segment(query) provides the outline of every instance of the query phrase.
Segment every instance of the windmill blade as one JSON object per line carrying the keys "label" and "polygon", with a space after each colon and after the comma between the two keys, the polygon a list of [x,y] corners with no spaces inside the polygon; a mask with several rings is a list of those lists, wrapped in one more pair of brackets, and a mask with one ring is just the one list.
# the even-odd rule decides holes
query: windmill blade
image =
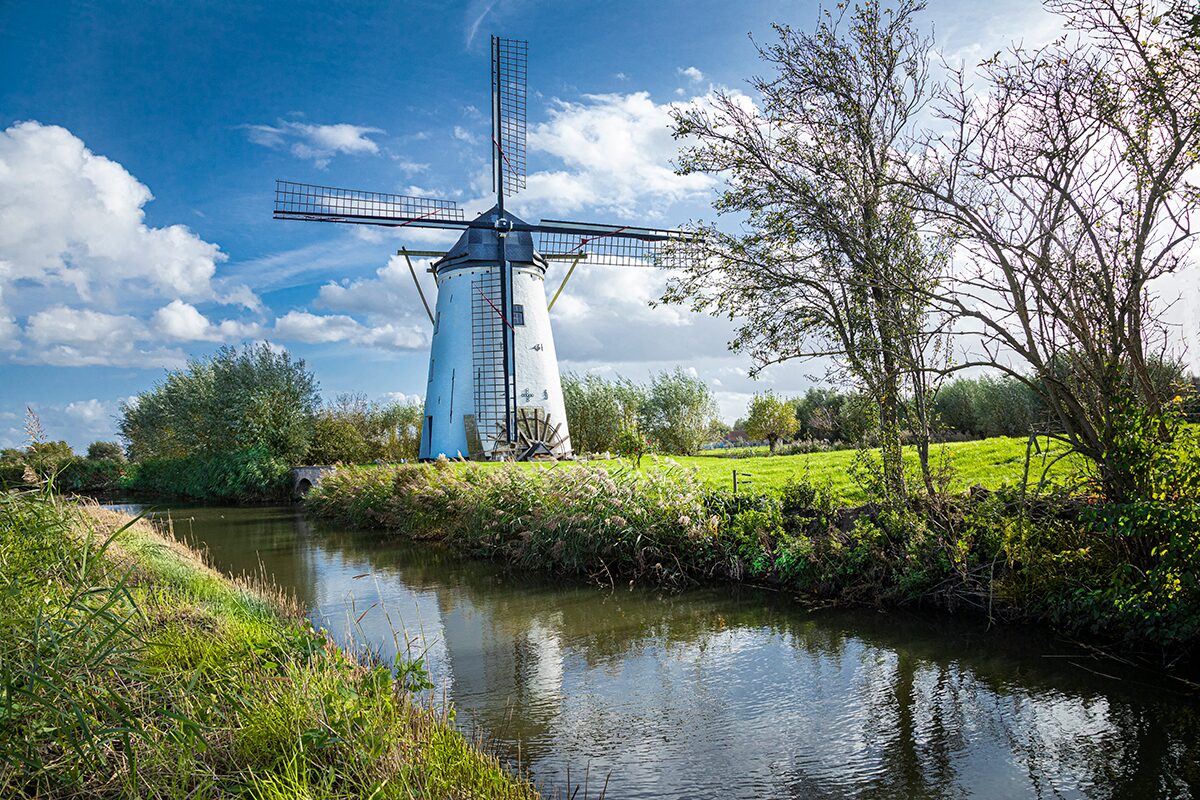
{"label": "windmill blade", "polygon": [[493,190],[502,189],[503,196],[512,196],[526,187],[527,89],[527,70],[528,42],[520,40],[506,39],[492,36],[493,140]]}
{"label": "windmill blade", "polygon": [[400,227],[404,226],[461,229],[468,227],[463,210],[453,201],[339,188],[276,180],[273,217],[277,219],[293,219]]}
{"label": "windmill blade", "polygon": [[544,220],[530,228],[538,233],[539,241],[538,251],[549,259],[586,255],[585,264],[590,265],[681,267],[689,265],[697,258],[690,244],[694,241],[693,235],[685,231],[550,220]]}

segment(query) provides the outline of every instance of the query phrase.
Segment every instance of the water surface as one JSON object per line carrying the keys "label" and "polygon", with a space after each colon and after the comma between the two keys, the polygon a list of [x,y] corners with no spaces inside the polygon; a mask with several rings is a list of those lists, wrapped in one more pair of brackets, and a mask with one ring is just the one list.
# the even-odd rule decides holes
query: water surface
{"label": "water surface", "polygon": [[176,507],[170,511],[177,537],[208,551],[216,566],[233,573],[265,571],[309,607],[314,622],[389,657],[422,655],[465,730],[481,732],[506,759],[522,763],[541,786],[560,787],[586,779],[591,798],[607,783],[608,798],[1053,798],[1194,797],[1200,791],[1200,702],[1145,673],[1121,671],[1038,629],[987,628],[983,621],[895,613],[809,611],[772,592],[729,587],[672,594],[642,588],[609,590],[511,572],[499,565],[461,560],[434,546],[316,524],[292,507]]}

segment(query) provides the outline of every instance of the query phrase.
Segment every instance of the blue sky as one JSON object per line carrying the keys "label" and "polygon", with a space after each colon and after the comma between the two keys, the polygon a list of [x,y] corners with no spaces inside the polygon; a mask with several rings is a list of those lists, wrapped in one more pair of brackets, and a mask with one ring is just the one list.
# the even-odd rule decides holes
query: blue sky
{"label": "blue sky", "polygon": [[[669,104],[698,101],[715,86],[739,89],[760,69],[747,32],[769,41],[771,20],[811,26],[817,5],[807,2],[616,2],[480,0],[470,2],[66,3],[8,1],[0,9],[0,316],[0,446],[20,445],[25,406],[37,408],[50,435],[80,448],[96,438],[113,438],[117,403],[152,386],[169,369],[224,344],[265,337],[308,360],[327,396],[358,390],[374,398],[419,396],[426,380],[428,327],[406,269],[389,258],[401,244],[433,249],[450,243],[444,235],[383,232],[348,226],[272,221],[270,211],[274,178],[457,199],[470,213],[485,210],[489,176],[489,33],[530,40],[530,187],[514,204],[526,216],[669,225],[705,216],[717,183],[670,173],[675,146],[667,129]],[[557,348],[566,369],[618,372],[640,380],[655,370],[681,365],[709,380],[727,418],[738,415],[754,390],[801,391],[814,368],[786,364],[751,382],[743,357],[728,354],[729,323],[648,305],[663,281],[650,271],[596,267],[574,279],[554,312]],[[1044,38],[1050,29],[1036,2],[1006,0],[981,6],[936,1],[927,16],[945,53],[976,59],[1017,38]]]}

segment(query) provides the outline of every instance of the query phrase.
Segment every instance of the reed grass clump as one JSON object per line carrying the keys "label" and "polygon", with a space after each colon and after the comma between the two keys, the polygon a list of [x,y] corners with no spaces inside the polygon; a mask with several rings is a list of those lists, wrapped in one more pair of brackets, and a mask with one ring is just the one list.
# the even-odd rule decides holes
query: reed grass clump
{"label": "reed grass clump", "polygon": [[713,567],[718,535],[716,518],[706,510],[708,493],[690,470],[664,468],[647,471],[584,465],[545,469],[503,468],[453,465],[444,461],[428,465],[344,468],[327,477],[306,501],[318,514],[359,526],[381,527],[401,531],[417,538],[440,538],[466,554],[499,558],[527,568],[551,567],[560,571],[593,576],[605,582],[650,574],[663,583],[685,584]]}
{"label": "reed grass clump", "polygon": [[293,601],[227,579],[205,566],[197,555],[146,525],[111,512],[66,503],[48,492],[0,495],[0,730],[0,797],[311,798],[533,798],[537,793],[467,741],[450,726],[448,718],[404,687],[413,665],[360,664],[307,624]]}

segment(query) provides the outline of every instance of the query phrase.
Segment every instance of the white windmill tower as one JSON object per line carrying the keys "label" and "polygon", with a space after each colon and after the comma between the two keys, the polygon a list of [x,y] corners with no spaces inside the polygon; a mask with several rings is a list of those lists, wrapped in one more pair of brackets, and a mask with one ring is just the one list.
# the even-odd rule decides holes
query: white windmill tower
{"label": "white windmill tower", "polygon": [[[578,264],[657,265],[687,257],[678,244],[689,240],[688,234],[672,230],[547,220],[532,225],[505,211],[505,200],[524,188],[526,175],[526,126],[527,42],[491,37],[493,172],[496,205],[470,221],[453,201],[342,189],[283,181],[276,181],[274,218],[392,226],[464,230],[456,244],[446,252],[400,250],[407,260],[413,255],[438,257],[430,269],[439,289],[433,313],[421,292],[433,331],[420,451],[420,458],[524,459],[569,457],[571,449],[549,311]],[[569,260],[570,267],[549,303],[544,280],[550,261]],[[416,283],[412,260],[407,261]]]}

